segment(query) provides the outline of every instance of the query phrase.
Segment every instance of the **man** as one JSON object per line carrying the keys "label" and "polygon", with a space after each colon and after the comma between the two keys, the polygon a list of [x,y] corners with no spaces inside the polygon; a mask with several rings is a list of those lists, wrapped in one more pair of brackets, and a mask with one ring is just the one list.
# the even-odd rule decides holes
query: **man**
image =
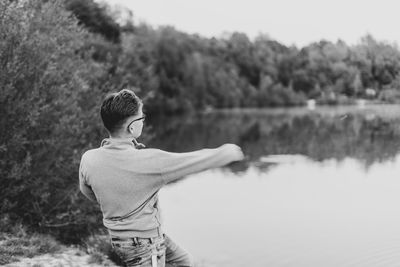
{"label": "man", "polygon": [[223,165],[243,159],[243,153],[238,146],[231,144],[226,144],[214,149],[204,149],[187,153],[172,153],[156,149],[138,149],[144,147],[135,141],[141,134],[145,117],[142,110],[143,104],[133,91],[125,89],[119,92],[108,95],[103,102],[101,108],[101,116],[103,123],[109,134],[109,138],[103,140],[101,147],[85,152],[81,160],[79,176],[81,192],[90,199],[99,203],[103,214],[103,223],[109,232],[112,246],[127,266],[194,266],[190,255],[174,243],[163,231],[158,202],[158,192],[164,185],[177,180],[187,175]]}

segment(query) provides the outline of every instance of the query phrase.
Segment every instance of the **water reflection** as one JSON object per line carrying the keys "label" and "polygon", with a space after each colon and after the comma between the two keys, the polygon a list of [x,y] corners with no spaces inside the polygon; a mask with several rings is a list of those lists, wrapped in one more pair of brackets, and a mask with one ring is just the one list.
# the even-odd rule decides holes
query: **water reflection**
{"label": "water reflection", "polygon": [[267,173],[261,172],[251,165],[244,174],[246,179],[234,179],[235,173],[220,170],[213,170],[195,175],[162,191],[161,195],[167,232],[186,248],[193,253],[202,266],[242,266],[339,267],[386,267],[397,266],[400,261],[400,199],[400,180],[398,176],[400,169],[400,157],[390,162],[371,164],[367,173],[359,162],[353,159],[345,159],[340,162],[334,159],[317,162],[313,161],[289,162],[277,165]]}
{"label": "water reflection", "polygon": [[231,111],[221,112],[185,117],[162,119],[162,123],[154,120],[155,137],[149,145],[172,151],[182,152],[207,147],[215,147],[223,143],[231,142],[241,145],[249,159],[244,164],[232,166],[232,171],[243,171],[252,165],[264,170],[269,169],[272,165],[259,160],[262,156],[281,154],[300,154],[317,161],[332,159],[342,160],[348,157],[355,158],[368,166],[375,162],[392,160],[399,150],[400,146],[400,108],[396,106],[373,106],[362,110],[353,107],[339,108],[324,108],[313,111],[302,109],[290,109]]}
{"label": "water reflection", "polygon": [[205,147],[213,147],[228,142],[238,143],[243,147],[248,158],[245,163],[227,168],[210,170],[187,178],[162,190],[160,195],[167,232],[194,255],[200,266],[237,267],[241,266],[334,267],[399,267],[400,257],[400,176],[399,142],[400,108],[396,106],[379,107],[366,107],[363,111],[353,107],[316,109],[311,111],[305,109],[228,111],[176,119],[170,118],[163,120],[163,124],[154,122],[155,136],[149,145],[172,151],[188,151]]}

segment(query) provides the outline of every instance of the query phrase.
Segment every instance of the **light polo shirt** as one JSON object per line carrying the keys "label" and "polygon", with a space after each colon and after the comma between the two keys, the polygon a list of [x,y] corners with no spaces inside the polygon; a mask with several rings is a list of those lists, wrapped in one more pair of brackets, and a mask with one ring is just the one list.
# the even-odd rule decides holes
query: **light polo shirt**
{"label": "light polo shirt", "polygon": [[87,151],[83,154],[80,165],[79,178],[81,192],[88,198],[99,203],[103,216],[103,224],[108,230],[111,236],[122,237],[140,237],[145,238],[158,236],[163,233],[158,198],[158,192],[164,185],[177,180],[187,175],[208,169],[225,165],[239,158],[226,144],[214,149],[204,149],[186,153],[172,153],[157,149],[136,149],[132,140],[122,139],[104,139],[101,147]]}

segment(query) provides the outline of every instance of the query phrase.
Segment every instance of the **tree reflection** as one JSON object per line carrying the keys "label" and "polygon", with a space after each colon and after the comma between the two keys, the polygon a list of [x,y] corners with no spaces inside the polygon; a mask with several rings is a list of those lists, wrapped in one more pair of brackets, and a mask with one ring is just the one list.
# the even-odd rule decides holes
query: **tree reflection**
{"label": "tree reflection", "polygon": [[270,155],[289,155],[298,154],[306,156],[315,161],[323,161],[329,159],[334,159],[341,161],[346,158],[353,158],[358,160],[368,167],[373,163],[387,161],[393,159],[398,153],[400,145],[400,117],[378,115],[374,112],[368,111],[363,112],[329,113],[305,111],[254,110],[246,111],[220,112],[190,116],[164,119],[160,118],[153,120],[153,127],[156,132],[148,145],[171,151],[181,152],[208,147],[215,147],[221,144],[229,142],[239,144],[243,149],[247,157],[245,161],[239,164],[234,164],[228,167],[235,172],[245,171],[250,165],[264,171],[268,170],[273,164],[260,161],[262,157]]}

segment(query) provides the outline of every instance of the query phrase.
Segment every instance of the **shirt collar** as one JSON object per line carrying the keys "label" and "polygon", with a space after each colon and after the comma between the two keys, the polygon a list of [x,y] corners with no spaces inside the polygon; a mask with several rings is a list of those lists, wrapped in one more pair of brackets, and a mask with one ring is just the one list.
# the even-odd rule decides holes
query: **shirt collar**
{"label": "shirt collar", "polygon": [[101,147],[106,146],[110,147],[117,146],[132,146],[134,149],[135,147],[135,146],[132,140],[132,138],[121,139],[109,138],[104,138],[101,143]]}

